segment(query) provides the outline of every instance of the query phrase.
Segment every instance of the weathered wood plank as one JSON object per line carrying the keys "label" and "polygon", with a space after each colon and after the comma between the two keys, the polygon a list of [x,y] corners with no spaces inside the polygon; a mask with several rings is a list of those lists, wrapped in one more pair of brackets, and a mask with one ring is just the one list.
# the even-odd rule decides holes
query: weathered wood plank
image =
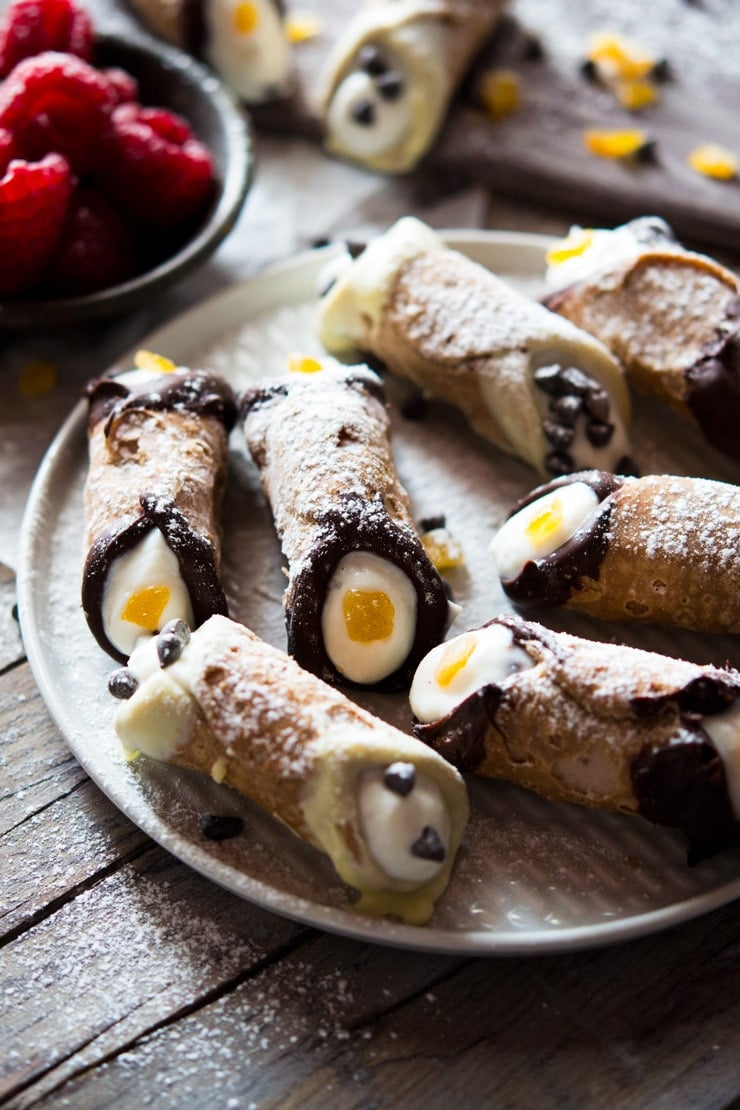
{"label": "weathered wood plank", "polygon": [[[14,1097],[14,1105],[25,1105],[78,1070],[88,1068],[165,1023],[169,1023],[252,973],[253,969],[305,935],[298,926],[258,910],[213,885],[154,846],[136,860],[76,896],[47,919],[7,944],[0,953],[0,995],[7,1009],[3,1024],[3,1050],[0,1060],[0,1099]],[[20,1094],[28,1084],[35,1084],[27,1096]]]}
{"label": "weathered wood plank", "polygon": [[23,649],[15,607],[16,600],[15,583],[15,576],[9,568],[0,563],[0,673],[23,658]]}
{"label": "weathered wood plank", "polygon": [[162,1107],[253,1105],[263,1110],[319,1108],[530,1106],[674,1106],[702,1108],[727,1105],[739,1090],[737,1065],[740,1031],[736,1018],[739,950],[734,909],[730,907],[677,931],[600,952],[531,959],[465,961],[377,948],[327,936],[315,940],[170,1028],[163,1028],[103,1066],[57,1090],[43,1105],[133,1109],[149,1098]]}

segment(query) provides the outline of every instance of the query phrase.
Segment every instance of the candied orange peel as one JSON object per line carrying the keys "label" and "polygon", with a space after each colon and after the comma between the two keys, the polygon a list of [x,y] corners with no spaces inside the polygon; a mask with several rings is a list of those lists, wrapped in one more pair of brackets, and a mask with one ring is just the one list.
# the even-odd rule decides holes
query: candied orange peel
{"label": "candied orange peel", "polygon": [[321,34],[324,28],[323,21],[317,16],[307,13],[294,12],[285,17],[284,24],[284,33],[287,40],[293,46],[309,40]]}
{"label": "candied orange peel", "polygon": [[234,6],[232,17],[234,34],[246,36],[253,34],[259,26],[260,20],[259,12],[256,4],[248,0],[244,0]]}
{"label": "candied orange peel", "polygon": [[438,684],[443,687],[449,686],[456,676],[466,665],[476,648],[476,637],[472,634],[464,634],[446,646],[441,655],[440,660],[435,672],[435,678]]}
{"label": "candied orange peel", "polygon": [[571,229],[567,236],[549,248],[546,254],[546,262],[548,266],[557,265],[573,257],[579,256],[589,249],[594,240],[594,230],[578,227]]}
{"label": "candied orange peel", "polygon": [[599,157],[614,159],[623,159],[633,157],[646,147],[649,141],[647,134],[641,129],[588,129],[583,134],[584,145],[589,152]]}
{"label": "candied orange peel", "polygon": [[478,86],[478,93],[480,100],[488,115],[495,120],[500,120],[505,118],[516,110],[520,103],[520,83],[518,75],[511,70],[498,69],[486,71],[481,77]]}
{"label": "candied orange peel", "polygon": [[732,152],[716,143],[704,143],[693,149],[689,154],[687,160],[692,169],[703,175],[720,180],[730,180],[736,177],[738,173],[738,159]]}
{"label": "candied orange peel", "polygon": [[297,354],[292,354],[288,356],[288,370],[292,373],[309,374],[318,373],[324,369],[322,362],[314,357]]}
{"label": "candied orange peel", "polygon": [[132,593],[128,599],[121,613],[121,620],[137,625],[151,632],[155,632],[159,629],[161,618],[170,597],[169,587],[162,585],[141,588]]}
{"label": "candied orange peel", "polygon": [[656,82],[662,65],[665,70],[665,61],[661,62],[649,51],[636,42],[621,34],[609,31],[600,31],[591,36],[586,56],[596,79],[610,90],[620,105],[630,111],[638,111],[654,103],[660,97]]}
{"label": "candied orange peel", "polygon": [[166,357],[145,349],[140,349],[134,356],[134,365],[138,369],[160,373],[173,373],[177,368],[175,362]]}
{"label": "candied orange peel", "polygon": [[58,373],[54,364],[42,359],[30,359],[23,367],[20,372],[19,389],[22,396],[28,399],[41,397],[53,391],[57,383]]}
{"label": "candied orange peel", "polygon": [[464,564],[464,553],[458,540],[445,529],[434,529],[427,532],[422,533],[420,537],[423,546],[430,561],[438,571],[453,569]]}
{"label": "candied orange peel", "polygon": [[388,639],[392,634],[394,625],[395,609],[391,600],[385,592],[350,589],[345,593],[343,600],[343,613],[349,639],[356,643],[366,643]]}

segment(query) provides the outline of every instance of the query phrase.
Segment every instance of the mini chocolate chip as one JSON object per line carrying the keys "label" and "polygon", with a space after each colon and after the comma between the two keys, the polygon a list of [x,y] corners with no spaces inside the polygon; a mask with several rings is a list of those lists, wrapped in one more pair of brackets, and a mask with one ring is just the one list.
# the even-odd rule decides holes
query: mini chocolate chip
{"label": "mini chocolate chip", "polygon": [[545,465],[549,472],[555,476],[562,476],[573,472],[574,468],[574,462],[569,453],[553,451],[548,454],[545,459]]}
{"label": "mini chocolate chip", "polygon": [[562,394],[568,391],[561,389],[561,381],[563,369],[559,364],[553,364],[536,368],[533,373],[533,379],[538,388],[549,394]]}
{"label": "mini chocolate chip", "polygon": [[367,245],[365,242],[351,241],[349,240],[345,242],[345,248],[350,256],[353,260],[357,259],[364,251]]}
{"label": "mini chocolate chip", "polygon": [[165,668],[178,660],[190,639],[190,630],[186,622],[180,619],[174,619],[166,624],[157,638],[157,652],[161,668]]}
{"label": "mini chocolate chip", "polygon": [[672,80],[674,75],[672,67],[668,59],[664,57],[656,62],[651,71],[651,75],[654,80],[661,83]]}
{"label": "mini chocolate chip", "polygon": [[679,704],[682,711],[699,713],[703,715],[719,713],[729,708],[739,693],[720,681],[706,676],[701,676],[691,681],[687,685],[679,694]]}
{"label": "mini chocolate chip", "polygon": [[14,603],[11,610],[11,616],[13,620],[17,623],[19,623],[19,615],[18,604]]}
{"label": "mini chocolate chip", "polygon": [[402,402],[400,409],[401,415],[406,419],[412,421],[420,420],[424,417],[427,407],[427,402],[422,392],[417,392],[412,394]]}
{"label": "mini chocolate chip", "polygon": [[642,164],[653,164],[658,162],[658,145],[655,139],[648,139],[637,149],[634,155],[635,160]]}
{"label": "mini chocolate chip", "polygon": [[114,697],[122,700],[126,700],[133,696],[139,685],[137,680],[128,668],[122,667],[112,673],[108,680],[108,691]]}
{"label": "mini chocolate chip", "polygon": [[524,44],[522,52],[522,60],[530,62],[535,62],[543,60],[545,56],[545,50],[540,38],[535,35],[529,35]]}
{"label": "mini chocolate chip", "polygon": [[628,456],[623,456],[616,465],[615,470],[615,474],[626,476],[640,477],[640,471],[635,460]]}
{"label": "mini chocolate chip", "polygon": [[384,784],[389,790],[403,797],[407,796],[414,787],[416,779],[416,767],[410,763],[399,761],[389,765],[385,770],[383,778]]}
{"label": "mini chocolate chip", "polygon": [[403,94],[405,86],[401,74],[394,71],[390,71],[382,75],[376,80],[376,85],[379,95],[385,100],[391,102],[398,100]]}
{"label": "mini chocolate chip", "polygon": [[566,448],[571,445],[574,435],[574,427],[554,422],[555,421],[544,420],[542,424],[543,431],[549,443],[558,450]]}
{"label": "mini chocolate chip", "polygon": [[610,441],[614,432],[614,425],[607,422],[596,420],[590,420],[586,426],[586,435],[591,445],[598,448],[606,446]]}
{"label": "mini chocolate chip", "polygon": [[438,529],[446,528],[446,517],[442,514],[440,514],[435,516],[422,518],[419,522],[419,527],[422,532],[429,532]]}
{"label": "mini chocolate chip", "polygon": [[199,817],[199,826],[205,838],[215,841],[221,841],[235,837],[243,831],[244,823],[241,817],[234,815],[219,815],[207,814]]}
{"label": "mini chocolate chip", "polygon": [[445,859],[446,851],[443,843],[437,831],[431,826],[425,826],[420,836],[411,846],[410,853],[417,858],[441,862]]}
{"label": "mini chocolate chip", "polygon": [[565,387],[562,392],[572,393],[585,396],[594,388],[594,383],[585,373],[576,367],[567,367],[562,371],[561,380]]}
{"label": "mini chocolate chip", "polygon": [[374,125],[376,118],[376,113],[375,106],[371,100],[360,100],[353,108],[350,114],[353,121],[359,125],[368,127]]}
{"label": "mini chocolate chip", "polygon": [[585,393],[583,400],[587,412],[592,418],[602,421],[606,421],[609,415],[610,404],[607,392],[602,387],[594,386]]}
{"label": "mini chocolate chip", "polygon": [[583,404],[582,398],[574,395],[564,395],[551,398],[549,405],[549,410],[559,423],[570,426],[574,426]]}
{"label": "mini chocolate chip", "polygon": [[580,73],[586,80],[594,82],[598,80],[598,70],[595,62],[590,59],[585,59],[581,64],[579,68]]}
{"label": "mini chocolate chip", "polygon": [[315,238],[311,241],[311,245],[312,249],[318,249],[326,247],[330,245],[331,241],[330,237],[324,236],[320,236]]}
{"label": "mini chocolate chip", "polygon": [[357,68],[371,76],[379,76],[388,71],[389,67],[383,56],[382,51],[376,46],[372,44],[366,44],[360,50],[357,56]]}

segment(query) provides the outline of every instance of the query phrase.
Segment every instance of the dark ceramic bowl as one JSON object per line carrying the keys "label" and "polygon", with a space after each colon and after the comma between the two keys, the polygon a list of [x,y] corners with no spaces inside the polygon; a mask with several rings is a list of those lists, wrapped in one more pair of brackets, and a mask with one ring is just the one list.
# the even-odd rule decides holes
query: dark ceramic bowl
{"label": "dark ceramic bowl", "polygon": [[151,300],[159,291],[183,278],[213,253],[235,224],[251,183],[254,161],[251,132],[247,118],[218,80],[205,68],[182,51],[159,42],[130,39],[117,34],[97,36],[94,63],[100,67],[119,67],[131,73],[139,82],[139,98],[142,105],[168,108],[186,118],[196,136],[207,145],[214,162],[216,187],[209,209],[165,257],[156,257],[149,268],[126,281],[97,292],[77,296],[40,299],[29,297],[0,301],[0,328],[28,328],[96,320],[125,312]]}

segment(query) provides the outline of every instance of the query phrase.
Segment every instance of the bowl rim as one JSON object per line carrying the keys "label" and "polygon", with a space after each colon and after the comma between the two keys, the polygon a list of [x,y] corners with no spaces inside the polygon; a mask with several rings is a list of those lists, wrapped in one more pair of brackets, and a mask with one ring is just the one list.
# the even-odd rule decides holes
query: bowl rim
{"label": "bowl rim", "polygon": [[200,88],[204,96],[210,99],[222,124],[226,154],[219,198],[204,224],[180,249],[150,269],[116,285],[91,293],[59,298],[0,300],[0,329],[88,322],[124,312],[140,301],[143,288],[163,288],[183,278],[211,255],[235,225],[253,179],[255,162],[253,126],[249,115],[215,75],[200,62],[180,48],[155,38],[146,32],[111,32],[96,33],[95,46],[121,46],[133,54],[138,54],[161,65],[164,71],[174,73],[188,85]]}

